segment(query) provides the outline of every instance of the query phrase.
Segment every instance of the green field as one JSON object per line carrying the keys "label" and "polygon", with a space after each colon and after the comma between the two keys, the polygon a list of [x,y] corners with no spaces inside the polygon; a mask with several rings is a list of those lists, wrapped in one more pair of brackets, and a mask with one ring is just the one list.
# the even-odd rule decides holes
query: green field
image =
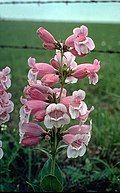
{"label": "green field", "polygon": [[[78,64],[85,62],[88,62],[92,63],[95,58],[99,59],[101,62],[101,68],[99,72],[99,83],[95,86],[89,85],[87,79],[81,81],[80,82],[69,87],[69,91],[70,95],[74,90],[83,89],[87,92],[86,101],[89,107],[94,106],[95,108],[91,115],[93,122],[92,138],[85,156],[81,158],[67,160],[66,152],[60,155],[59,164],[66,176],[66,182],[64,188],[66,192],[84,191],[89,192],[106,191],[119,192],[120,190],[119,183],[120,185],[120,172],[119,168],[120,162],[120,156],[119,152],[120,148],[120,116],[119,112],[120,108],[120,54],[115,54],[92,52],[86,57],[77,59]],[[27,85],[27,74],[29,69],[27,63],[27,59],[31,56],[35,57],[40,62],[48,62],[54,55],[54,51],[50,51],[29,49],[20,49],[0,48],[0,69],[6,66],[12,67],[12,85],[10,89],[13,95],[12,99],[15,104],[15,109],[12,114],[11,119],[7,124],[7,129],[2,130],[1,136],[3,143],[4,156],[2,160],[0,160],[2,169],[1,170],[1,181],[0,191],[17,191],[21,192],[26,191],[30,192],[33,191],[40,191],[39,184],[39,175],[40,170],[43,165],[46,158],[43,153],[27,148],[22,148],[19,144],[18,124],[19,120],[20,96],[21,96],[25,85]],[[17,21],[0,21],[0,45],[20,45],[37,46],[42,47],[42,44],[36,34],[36,30],[41,26],[47,28],[58,40],[64,40],[71,34],[74,27],[82,25],[81,23],[58,23]],[[96,46],[95,50],[107,50],[120,51],[120,25],[114,24],[96,24],[84,23],[89,29],[89,35],[94,41]]]}

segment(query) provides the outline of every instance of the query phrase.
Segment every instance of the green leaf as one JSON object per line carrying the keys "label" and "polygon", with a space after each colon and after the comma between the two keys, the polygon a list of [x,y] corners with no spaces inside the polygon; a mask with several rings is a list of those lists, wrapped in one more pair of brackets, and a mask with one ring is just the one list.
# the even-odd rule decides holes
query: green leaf
{"label": "green leaf", "polygon": [[41,184],[43,191],[48,192],[62,192],[63,188],[62,184],[60,182],[57,178],[56,176],[50,174],[46,176],[42,179]]}
{"label": "green leaf", "polygon": [[[52,164],[52,159],[49,159],[45,163],[41,171],[41,173],[40,173],[40,181],[41,181],[41,185],[43,189],[46,189],[44,188],[45,183],[46,183],[46,187],[48,187],[51,186],[51,189],[53,187],[53,184],[55,186],[54,189],[52,191],[55,191],[54,189],[56,189],[57,192],[57,186],[58,186],[58,188],[60,190],[63,189],[63,174],[60,168],[59,168],[59,166],[57,165],[57,163],[55,163],[55,171],[54,171],[54,175],[53,174],[51,174],[51,164]],[[51,182],[52,180],[50,181],[50,183],[46,182],[46,181],[49,180],[49,178],[52,179],[52,177],[51,176],[53,176],[53,181],[54,183]],[[47,176],[50,176],[50,177],[47,177]],[[47,191],[50,189],[47,189]],[[50,183],[52,183],[51,185]],[[57,183],[57,186],[56,186]],[[46,180],[46,179],[48,179]],[[56,183],[54,184],[54,183]],[[55,181],[56,181],[56,182]]]}
{"label": "green leaf", "polygon": [[45,177],[43,176],[49,175],[51,171],[51,159],[48,159],[45,163],[40,173],[40,177],[41,179]]}
{"label": "green leaf", "polygon": [[63,186],[64,177],[63,179],[63,173],[57,163],[55,165],[55,175],[58,179]]}
{"label": "green leaf", "polygon": [[[41,171],[40,176],[41,179],[45,177],[44,176],[51,174],[51,167],[52,159],[48,159],[45,163]],[[63,183],[63,174],[57,163],[55,163],[55,173],[54,174],[58,180],[59,180],[62,185]]]}

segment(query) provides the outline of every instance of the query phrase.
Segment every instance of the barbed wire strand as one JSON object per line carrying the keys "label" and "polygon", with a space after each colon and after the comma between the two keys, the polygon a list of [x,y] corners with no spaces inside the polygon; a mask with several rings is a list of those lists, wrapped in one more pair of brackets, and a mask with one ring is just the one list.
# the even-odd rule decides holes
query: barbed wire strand
{"label": "barbed wire strand", "polygon": [[0,5],[9,4],[14,4],[12,5],[19,4],[49,4],[56,3],[58,4],[63,3],[68,4],[73,3],[71,4],[76,3],[120,3],[120,0],[91,0],[87,1],[83,0],[74,0],[76,1],[68,0],[65,1],[61,0],[58,1],[56,0],[41,1],[37,0],[39,1],[35,0],[37,1],[8,1],[0,2]]}
{"label": "barbed wire strand", "polygon": [[[22,46],[16,45],[18,46],[8,45],[0,45],[0,49],[1,48],[5,49],[3,48],[17,49],[28,49],[41,50],[46,51],[46,49],[41,47],[28,46],[26,45]],[[120,51],[106,50],[93,50],[93,52],[104,53],[118,54],[120,54]]]}

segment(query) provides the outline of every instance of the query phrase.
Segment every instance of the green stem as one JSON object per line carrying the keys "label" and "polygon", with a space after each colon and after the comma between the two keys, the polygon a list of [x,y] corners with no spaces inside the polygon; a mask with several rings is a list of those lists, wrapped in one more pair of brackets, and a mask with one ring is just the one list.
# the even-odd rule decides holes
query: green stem
{"label": "green stem", "polygon": [[[59,142],[58,135],[59,130],[58,129],[54,127],[51,133],[51,149],[52,157],[51,170],[51,174],[54,175],[55,171],[55,160],[57,148]],[[65,81],[64,76],[62,69],[63,62],[63,58],[64,52],[62,47],[61,49],[61,61],[60,70],[59,68],[61,75],[62,80],[61,83],[61,89],[59,97],[59,103],[61,98],[61,97],[64,86]]]}
{"label": "green stem", "polygon": [[54,175],[55,171],[55,156],[52,156],[51,171],[51,174]]}
{"label": "green stem", "polygon": [[58,145],[57,132],[56,128],[53,128],[52,133],[52,141],[51,145],[52,153],[52,157],[51,170],[51,174],[54,175],[55,169],[55,159],[57,147]]}

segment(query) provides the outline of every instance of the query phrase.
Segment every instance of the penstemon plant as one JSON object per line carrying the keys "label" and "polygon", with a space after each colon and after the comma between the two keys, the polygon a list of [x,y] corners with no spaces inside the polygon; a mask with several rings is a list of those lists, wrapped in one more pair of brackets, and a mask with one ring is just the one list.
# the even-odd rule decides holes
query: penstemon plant
{"label": "penstemon plant", "polygon": [[[91,137],[92,121],[88,124],[85,123],[87,120],[90,113],[94,108],[93,106],[89,109],[84,101],[86,93],[80,89],[73,92],[71,96],[69,96],[65,88],[66,84],[72,84],[87,77],[89,78],[89,83],[95,85],[98,81],[98,77],[97,73],[100,68],[100,62],[96,59],[91,63],[80,64],[78,65],[75,61],[76,57],[84,57],[91,51],[95,48],[94,43],[92,39],[88,37],[88,28],[83,25],[79,28],[75,28],[72,35],[70,36],[62,43],[58,41],[45,29],[41,27],[36,31],[39,37],[43,42],[43,48],[50,50],[56,50],[55,56],[50,60],[50,64],[44,63],[37,63],[35,58],[30,57],[28,60],[28,64],[30,68],[28,75],[28,85],[24,89],[24,97],[21,97],[21,102],[23,105],[20,110],[20,120],[19,124],[20,142],[23,146],[30,146],[32,147],[37,145],[43,140],[47,140],[49,144],[49,148],[45,149],[40,147],[41,151],[47,154],[49,159],[45,163],[41,171],[41,186],[44,191],[54,191],[61,192],[63,189],[63,178],[62,173],[57,163],[56,157],[60,151],[67,147],[67,158],[75,158],[80,157],[84,155],[89,142]],[[76,125],[67,128],[67,126],[70,122],[71,119],[76,120]],[[40,125],[42,122],[42,126]]]}
{"label": "penstemon plant", "polygon": [[[8,122],[10,118],[10,114],[13,110],[14,109],[14,105],[12,101],[11,102],[11,97],[12,97],[11,93],[7,92],[7,91],[11,85],[11,80],[10,75],[11,69],[8,67],[3,68],[5,69],[0,70],[0,129],[2,125],[2,124]],[[2,146],[2,142],[0,139],[0,159],[2,158],[4,153],[3,154]]]}

